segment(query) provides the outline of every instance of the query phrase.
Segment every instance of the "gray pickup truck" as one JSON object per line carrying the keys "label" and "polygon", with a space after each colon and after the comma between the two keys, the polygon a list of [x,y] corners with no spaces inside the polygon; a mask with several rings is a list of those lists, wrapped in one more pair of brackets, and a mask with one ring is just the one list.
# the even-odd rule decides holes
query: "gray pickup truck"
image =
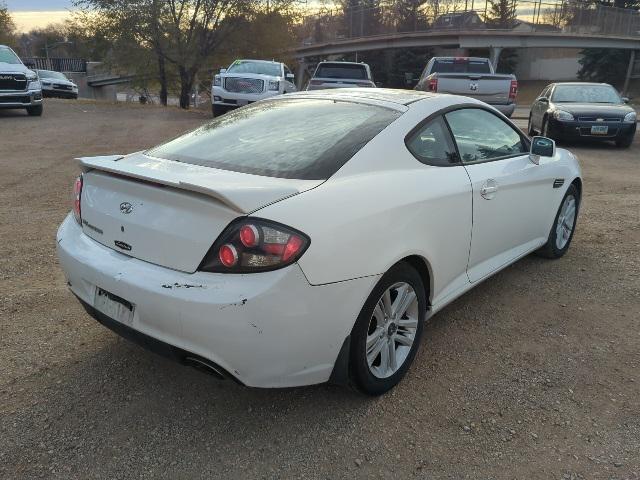
{"label": "gray pickup truck", "polygon": [[510,74],[496,74],[489,59],[473,57],[434,57],[428,63],[423,72],[415,89],[432,92],[445,93],[468,96],[482,101],[494,107],[508,117],[514,113],[518,85],[516,77]]}
{"label": "gray pickup truck", "polygon": [[27,113],[32,116],[41,116],[43,111],[42,90],[38,75],[33,71],[26,67],[12,49],[4,45],[0,45],[0,109],[8,108],[13,109],[26,109]]}

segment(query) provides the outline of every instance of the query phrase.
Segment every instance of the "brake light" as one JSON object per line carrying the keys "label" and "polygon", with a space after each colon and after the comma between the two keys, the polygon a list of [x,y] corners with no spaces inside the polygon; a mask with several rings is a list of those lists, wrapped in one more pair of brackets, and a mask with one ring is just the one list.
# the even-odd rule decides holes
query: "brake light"
{"label": "brake light", "polygon": [[433,78],[429,80],[428,85],[428,90],[432,92],[437,92],[438,81],[437,78]]}
{"label": "brake light", "polygon": [[512,80],[510,85],[509,98],[510,101],[515,101],[517,95],[518,89],[518,84],[517,80]]}
{"label": "brake light", "polygon": [[73,189],[73,212],[75,220],[81,225],[81,198],[83,183],[83,179],[82,174],[75,179]]}
{"label": "brake light", "polygon": [[302,233],[284,225],[267,220],[249,217],[243,217],[234,221],[226,228],[215,242],[201,263],[199,270],[208,272],[229,273],[247,273],[273,270],[281,268],[297,261],[308,247],[310,243],[309,238]]}

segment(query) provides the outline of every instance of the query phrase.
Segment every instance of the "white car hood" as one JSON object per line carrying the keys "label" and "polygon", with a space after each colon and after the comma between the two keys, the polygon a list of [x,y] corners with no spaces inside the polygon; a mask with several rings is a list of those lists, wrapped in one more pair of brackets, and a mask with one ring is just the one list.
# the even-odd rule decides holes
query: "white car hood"
{"label": "white car hood", "polygon": [[13,64],[2,62],[0,62],[0,72],[5,74],[10,73],[19,73],[27,75],[33,72],[25,66],[21,64]]}

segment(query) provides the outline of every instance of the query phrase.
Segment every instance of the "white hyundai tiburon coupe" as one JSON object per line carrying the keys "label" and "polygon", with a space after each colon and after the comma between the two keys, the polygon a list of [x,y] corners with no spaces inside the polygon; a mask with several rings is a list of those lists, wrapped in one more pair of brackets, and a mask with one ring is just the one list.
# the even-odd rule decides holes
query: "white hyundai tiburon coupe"
{"label": "white hyundai tiburon coupe", "polygon": [[155,351],[255,387],[290,387],[325,382],[352,383],[368,394],[381,394],[396,385],[414,361],[425,319],[481,281],[534,250],[550,258],[561,257],[569,247],[576,224],[582,189],[580,168],[574,155],[541,136],[530,140],[504,116],[485,104],[467,97],[378,89],[350,89],[298,93],[261,101],[216,119],[185,135],[147,151],[134,154],[80,158],[82,173],[75,182],[73,210],[56,233],[59,259],[70,288],[91,315],[117,333]]}

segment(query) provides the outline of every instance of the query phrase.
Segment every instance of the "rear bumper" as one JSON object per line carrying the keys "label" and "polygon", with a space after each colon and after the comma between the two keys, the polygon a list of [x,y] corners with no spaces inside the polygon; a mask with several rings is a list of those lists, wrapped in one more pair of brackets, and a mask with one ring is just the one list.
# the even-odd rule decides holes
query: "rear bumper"
{"label": "rear bumper", "polygon": [[26,90],[24,91],[18,91],[0,92],[0,108],[22,108],[41,105],[42,103],[42,90]]}
{"label": "rear bumper", "polygon": [[506,116],[510,118],[514,112],[516,107],[516,106],[515,102],[511,104],[490,104],[491,106],[495,108],[499,111]]}
{"label": "rear bumper", "polygon": [[[568,121],[559,121],[554,118],[549,118],[549,132],[551,136],[571,140],[585,139],[606,140],[614,140],[627,137],[634,135],[637,127],[635,123],[611,122],[590,122]],[[590,134],[592,126],[608,126],[608,133],[605,135]]]}
{"label": "rear bumper", "polygon": [[287,387],[322,383],[329,379],[342,345],[377,278],[371,277],[321,286],[311,286],[297,264],[276,271],[245,275],[230,275],[199,272],[192,274],[182,273],[132,258],[101,245],[85,235],[70,214],[59,228],[57,236],[57,251],[60,263],[72,291],[92,313],[96,288],[101,288],[134,304],[133,318],[124,330],[144,338],[148,337],[179,352],[189,352],[213,362],[245,385],[256,387]]}

